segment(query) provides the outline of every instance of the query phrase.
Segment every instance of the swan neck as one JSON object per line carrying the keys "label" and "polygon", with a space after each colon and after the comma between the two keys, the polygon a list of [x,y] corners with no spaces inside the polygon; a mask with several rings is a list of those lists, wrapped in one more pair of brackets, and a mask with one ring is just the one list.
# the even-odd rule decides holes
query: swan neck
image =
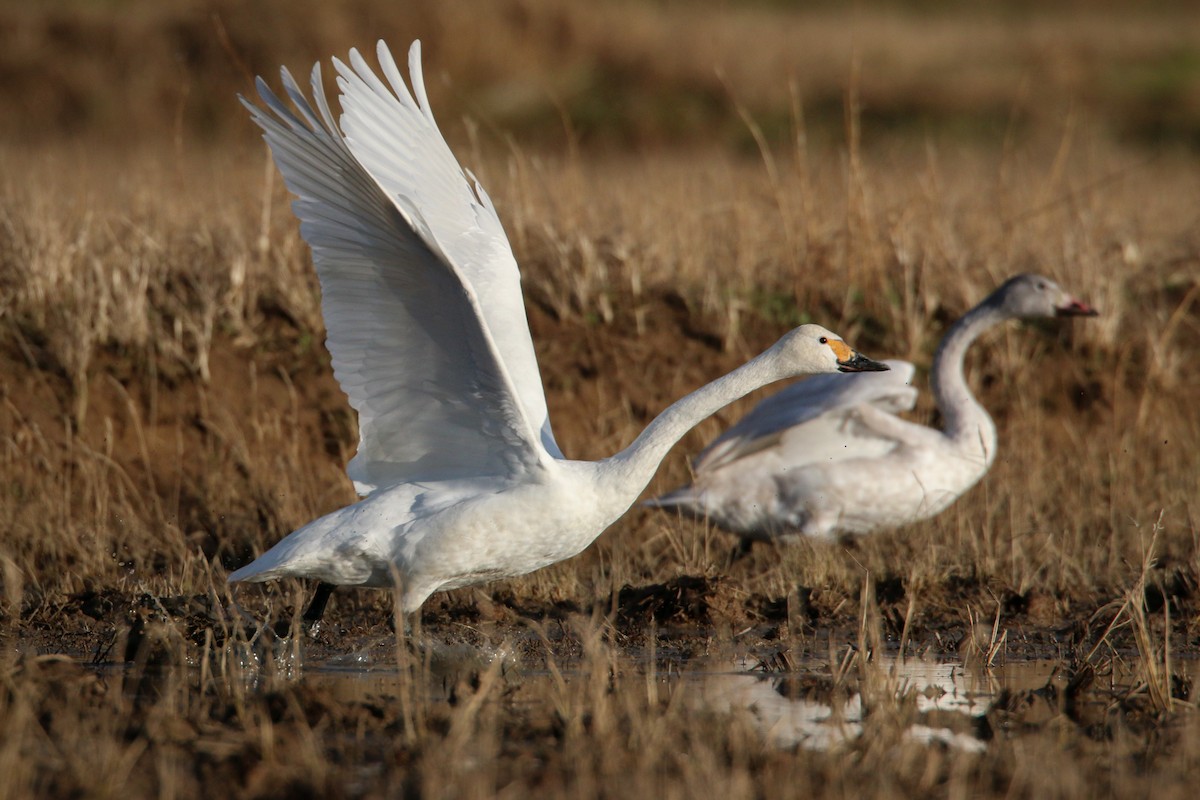
{"label": "swan neck", "polygon": [[971,392],[964,375],[964,361],[967,350],[981,334],[1004,321],[1007,316],[986,301],[973,309],[953,325],[942,341],[935,355],[931,377],[931,386],[937,406],[944,420],[944,434],[953,439],[979,439],[982,435],[987,451],[994,451],[994,429],[990,416]]}
{"label": "swan neck", "polygon": [[648,483],[672,446],[697,424],[727,405],[760,387],[790,376],[777,365],[779,360],[771,349],[738,368],[681,398],[658,415],[629,446],[603,463],[614,479],[624,484],[624,489],[634,495],[641,492]]}

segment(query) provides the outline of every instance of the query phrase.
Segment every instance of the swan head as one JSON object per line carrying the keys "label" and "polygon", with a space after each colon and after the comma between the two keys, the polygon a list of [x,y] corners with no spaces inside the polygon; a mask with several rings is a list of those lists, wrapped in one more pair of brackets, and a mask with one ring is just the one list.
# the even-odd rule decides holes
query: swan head
{"label": "swan head", "polygon": [[782,337],[776,346],[789,374],[847,372],[884,371],[890,369],[886,364],[869,359],[846,344],[842,338],[822,326],[807,323],[794,329]]}
{"label": "swan head", "polygon": [[1037,274],[1022,274],[1009,279],[993,295],[1002,309],[1011,316],[1028,319],[1070,316],[1095,316],[1099,313],[1088,304],[1066,292],[1053,280]]}

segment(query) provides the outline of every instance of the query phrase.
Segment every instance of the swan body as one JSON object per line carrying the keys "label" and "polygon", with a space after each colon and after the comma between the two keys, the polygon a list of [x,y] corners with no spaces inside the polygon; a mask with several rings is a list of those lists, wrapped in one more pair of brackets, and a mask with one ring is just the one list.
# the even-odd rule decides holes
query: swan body
{"label": "swan body", "polygon": [[701,453],[693,465],[694,483],[648,502],[655,507],[683,510],[751,540],[806,536],[826,539],[839,533],[860,534],[929,518],[941,512],[984,476],[995,458],[998,437],[992,418],[971,393],[962,371],[966,350],[985,331],[1009,319],[1096,314],[1090,307],[1064,292],[1053,280],[1035,275],[1019,275],[1009,280],[950,328],[935,356],[931,374],[933,392],[944,423],[941,430],[906,421],[896,414],[914,408],[918,393],[910,384],[916,368],[904,361],[886,360],[891,371],[847,376],[834,382],[822,375],[796,383],[766,399]]}
{"label": "swan body", "polygon": [[336,121],[323,94],[319,66],[312,72],[313,105],[285,69],[282,83],[296,111],[290,109],[259,79],[258,88],[265,109],[246,102],[296,200],[293,205],[318,273],[334,373],[359,416],[360,444],[347,469],[364,500],[310,522],[228,577],[230,581],[260,581],[289,576],[314,578],[333,586],[400,587],[403,611],[415,612],[432,592],[520,575],[576,555],[631,506],[671,446],[700,420],[761,385],[798,374],[887,369],[854,352],[834,334],[816,325],[799,326],[753,360],[670,406],[626,450],[596,463],[565,459],[554,438],[523,306],[518,268],[494,208],[482,188],[461,170],[433,121],[421,76],[418,42],[410,49],[411,94],[383,42],[377,51],[386,84],[353,49],[349,66],[335,59],[342,114]]}

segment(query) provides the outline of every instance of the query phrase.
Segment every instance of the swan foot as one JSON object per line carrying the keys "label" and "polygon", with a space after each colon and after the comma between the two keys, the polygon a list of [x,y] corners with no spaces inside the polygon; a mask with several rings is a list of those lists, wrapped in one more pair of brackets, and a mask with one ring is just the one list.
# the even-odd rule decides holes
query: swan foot
{"label": "swan foot", "polygon": [[322,618],[330,597],[335,589],[335,585],[322,581],[318,583],[314,596],[302,616],[303,627],[308,637],[314,639],[318,638],[323,629]]}

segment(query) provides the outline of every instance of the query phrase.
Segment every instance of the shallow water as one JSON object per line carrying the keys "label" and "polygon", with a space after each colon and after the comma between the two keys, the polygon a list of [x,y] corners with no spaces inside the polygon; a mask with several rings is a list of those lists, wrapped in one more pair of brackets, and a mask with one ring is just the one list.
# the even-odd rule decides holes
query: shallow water
{"label": "shallow water", "polygon": [[[604,692],[619,691],[623,706],[650,717],[660,714],[662,701],[682,704],[690,711],[741,718],[759,733],[765,746],[823,751],[851,743],[875,730],[919,744],[975,753],[985,751],[997,736],[1033,731],[1055,718],[1066,717],[1083,729],[1105,721],[1115,699],[1144,694],[1135,654],[1126,659],[1112,652],[1084,669],[1061,659],[1005,659],[990,667],[957,659],[888,655],[867,659],[859,650],[847,649],[839,664],[829,659],[747,655],[691,658],[668,655],[663,649],[610,651],[605,644],[591,657],[555,656],[537,640],[506,639],[506,645],[446,644],[432,638],[415,647],[386,636],[361,639],[343,651],[298,638],[241,641],[188,656],[157,672],[148,664],[104,668],[134,676],[134,693],[158,694],[155,684],[169,677],[176,683],[212,688],[220,695],[256,695],[280,689],[301,689],[310,700],[353,712],[357,705],[388,713],[396,708],[453,707],[457,697],[471,696],[532,718],[559,715],[563,708],[588,709]],[[1186,698],[1196,663],[1176,658],[1170,664]],[[601,695],[587,692],[603,684]]]}
{"label": "shallow water", "polygon": [[[785,672],[766,671],[753,659],[683,663],[667,671],[650,671],[645,666],[621,661],[623,679],[652,682],[657,696],[678,696],[693,709],[715,713],[746,715],[770,747],[827,750],[862,736],[872,708],[884,704],[908,710],[901,715],[907,740],[971,752],[985,751],[992,736],[985,718],[997,703],[1020,706],[1024,721],[1043,722],[1062,712],[1068,684],[1062,660],[1015,660],[988,668],[956,661],[888,656],[869,664],[854,683],[871,688],[855,688],[832,681],[827,663],[800,664]],[[365,656],[306,666],[302,680],[344,702],[385,702],[399,698],[407,685],[398,669],[384,666],[365,667]],[[582,669],[532,669],[516,664],[496,670],[503,682],[513,690],[510,702],[549,704],[556,688],[589,678]],[[1132,671],[1116,665],[1093,680],[1094,704],[1137,679]],[[430,700],[444,700],[452,681],[425,681]],[[1184,660],[1172,665],[1180,674],[1189,675],[1194,664]]]}

